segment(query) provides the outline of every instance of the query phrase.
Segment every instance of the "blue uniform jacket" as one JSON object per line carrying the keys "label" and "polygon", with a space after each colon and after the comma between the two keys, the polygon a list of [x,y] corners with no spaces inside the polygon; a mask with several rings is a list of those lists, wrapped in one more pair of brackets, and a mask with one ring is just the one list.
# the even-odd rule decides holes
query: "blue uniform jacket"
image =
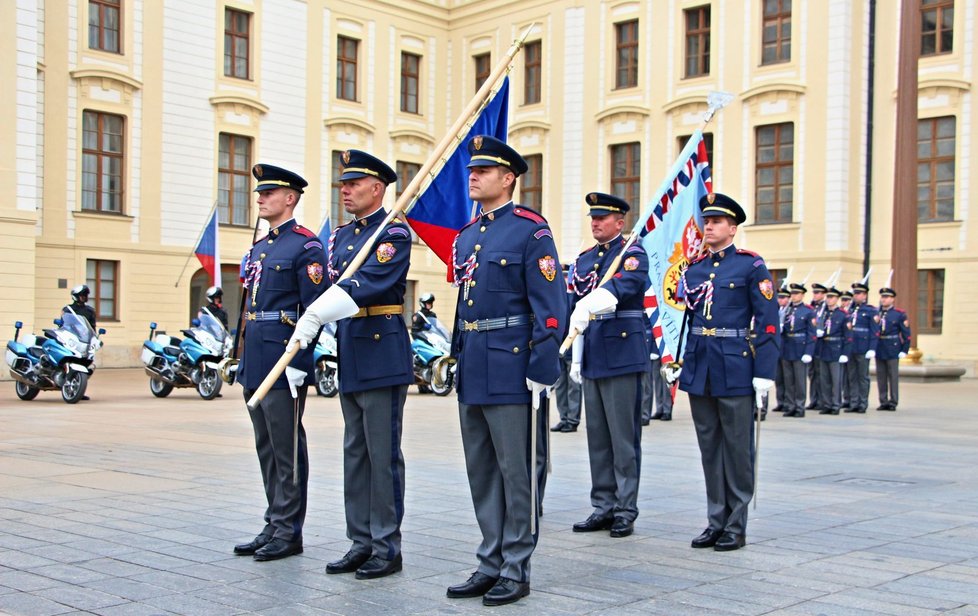
{"label": "blue uniform jacket", "polygon": [[907,313],[894,307],[889,309],[879,309],[879,322],[880,332],[876,359],[886,360],[897,359],[901,352],[906,353],[910,350],[911,333]]}
{"label": "blue uniform jacket", "polygon": [[815,312],[808,304],[800,303],[796,304],[789,304],[783,324],[781,358],[790,361],[800,361],[803,355],[808,355],[814,357],[817,328],[817,321]]}
{"label": "blue uniform jacket", "polygon": [[[769,272],[762,258],[755,253],[737,249],[733,245],[716,253],[708,253],[690,264],[679,287],[690,291],[685,296],[688,322],[682,372],[680,376],[680,389],[695,395],[721,397],[752,395],[752,381],[754,376],[774,380],[779,356],[780,338],[778,334],[778,306],[774,298],[774,286]],[[717,328],[749,331],[753,317],[755,338],[694,335],[693,328]]]}
{"label": "blue uniform jacket", "polygon": [[[545,220],[533,211],[511,203],[477,217],[460,231],[455,240],[453,251],[453,278],[459,285],[452,353],[458,358],[457,385],[459,400],[466,405],[530,403],[526,379],[549,385],[555,383],[559,375],[558,351],[567,322],[566,288],[552,234]],[[464,322],[532,314],[530,323],[486,331],[464,330]]]}
{"label": "blue uniform jacket", "polygon": [[[622,311],[638,311],[641,316],[611,318],[591,321],[584,333],[584,349],[581,372],[585,378],[596,379],[647,371],[649,362],[649,346],[645,336],[648,320],[644,315],[644,294],[650,283],[648,275],[648,256],[640,245],[632,245],[625,254],[614,276],[602,286],[618,299],[616,314]],[[610,242],[596,245],[581,254],[576,261],[574,286],[575,290],[574,306],[580,298],[589,294],[606,273],[614,260],[624,247],[625,239],[618,236]]]}
{"label": "blue uniform jacket", "polygon": [[878,346],[879,332],[879,315],[876,307],[868,304],[857,304],[853,303],[849,315],[848,327],[851,331],[853,344],[852,349],[853,354],[864,354],[869,350],[876,351]]}
{"label": "blue uniform jacket", "polygon": [[[243,351],[236,378],[245,389],[257,389],[284,352],[287,344],[293,333],[295,320],[326,288],[324,277],[325,251],[315,233],[290,220],[275,228],[254,244],[248,256],[245,284],[247,288]],[[305,385],[314,383],[314,348],[311,344],[306,350],[300,350],[291,362],[291,366],[307,373]],[[287,388],[288,384],[284,373],[276,380],[273,389]],[[291,314],[287,319],[273,318],[281,310]],[[274,320],[266,320],[270,314]]]}
{"label": "blue uniform jacket", "polygon": [[851,334],[847,326],[848,314],[840,308],[830,309],[826,307],[822,319],[822,327],[824,334],[819,340],[816,351],[817,359],[828,362],[837,362],[841,355],[849,355],[851,351]]}
{"label": "blue uniform jacket", "polygon": [[[340,360],[338,387],[342,393],[351,393],[384,387],[414,383],[411,347],[406,325],[402,313],[342,319],[337,324],[337,353]],[[338,283],[362,309],[375,306],[403,305],[411,248],[411,232],[403,221],[395,219],[381,234],[368,257],[352,277]],[[330,238],[328,247],[329,277],[334,283],[385,219],[387,212],[382,207],[371,215],[337,227]]]}

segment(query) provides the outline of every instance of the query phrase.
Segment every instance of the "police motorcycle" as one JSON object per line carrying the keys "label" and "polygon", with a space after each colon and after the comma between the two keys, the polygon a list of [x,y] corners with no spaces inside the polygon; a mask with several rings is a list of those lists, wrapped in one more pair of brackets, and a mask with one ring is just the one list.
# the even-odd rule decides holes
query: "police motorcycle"
{"label": "police motorcycle", "polygon": [[413,363],[416,382],[421,393],[432,392],[439,396],[445,396],[450,393],[454,385],[456,366],[456,360],[450,356],[451,340],[449,333],[436,317],[425,317],[426,325],[424,330],[414,335],[411,345],[413,353]]}
{"label": "police motorcycle", "polygon": [[84,397],[89,377],[94,371],[94,355],[103,345],[98,336],[106,332],[101,328],[96,332],[86,318],[75,313],[70,307],[66,307],[61,317],[53,320],[58,329],[43,329],[43,337],[25,333],[22,342],[19,335],[23,324],[20,320],[15,323],[15,337],[6,345],[6,358],[18,398],[26,401],[34,399],[41,390],[61,390],[63,400],[70,405],[76,403]]}
{"label": "police motorcycle", "polygon": [[318,394],[327,397],[333,397],[338,393],[337,372],[338,363],[337,346],[335,335],[335,323],[327,323],[321,332],[314,350],[315,380],[316,389]]}
{"label": "police motorcycle", "polygon": [[232,339],[223,325],[207,308],[202,308],[197,319],[193,319],[191,328],[182,330],[185,339],[170,336],[163,332],[156,332],[157,323],[151,321],[149,339],[144,341],[141,356],[149,382],[151,394],[161,398],[168,396],[174,388],[196,388],[199,395],[206,400],[211,400],[220,393],[223,383],[219,373],[220,362],[229,356],[232,348]]}

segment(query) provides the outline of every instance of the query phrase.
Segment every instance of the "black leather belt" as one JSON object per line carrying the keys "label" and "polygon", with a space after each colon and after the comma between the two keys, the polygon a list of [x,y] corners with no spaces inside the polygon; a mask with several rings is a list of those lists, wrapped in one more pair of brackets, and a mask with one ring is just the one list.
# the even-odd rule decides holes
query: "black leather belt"
{"label": "black leather belt", "polygon": [[526,314],[504,317],[482,319],[474,321],[467,321],[459,319],[458,326],[463,332],[476,331],[485,332],[510,327],[521,326],[530,324],[532,319],[532,315]]}
{"label": "black leather belt", "polygon": [[624,310],[620,311],[607,313],[596,314],[590,315],[590,320],[603,320],[615,318],[641,318],[645,316],[645,313],[641,310]]}
{"label": "black leather belt", "polygon": [[298,316],[296,311],[278,310],[280,311],[251,311],[245,314],[248,321],[272,321],[285,323],[293,325]]}
{"label": "black leather belt", "polygon": [[720,328],[706,328],[699,326],[693,326],[691,329],[691,333],[698,336],[723,337],[738,338],[736,337],[746,338],[748,334],[748,330],[744,329]]}

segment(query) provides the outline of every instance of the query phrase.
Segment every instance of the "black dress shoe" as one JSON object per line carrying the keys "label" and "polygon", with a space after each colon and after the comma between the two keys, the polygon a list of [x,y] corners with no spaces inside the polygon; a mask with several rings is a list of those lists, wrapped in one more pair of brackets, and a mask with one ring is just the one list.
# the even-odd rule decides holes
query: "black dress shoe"
{"label": "black dress shoe", "polygon": [[662,416],[662,412],[656,412],[651,415],[649,419],[654,420],[660,420]]}
{"label": "black dress shoe", "polygon": [[471,575],[467,581],[458,585],[450,586],[447,590],[446,596],[449,598],[471,598],[483,596],[497,584],[497,578],[489,576],[477,571]]}
{"label": "black dress shoe", "polygon": [[721,530],[718,530],[707,528],[697,537],[691,541],[691,547],[696,548],[704,548],[713,547],[716,543],[719,537],[723,534]]}
{"label": "black dress shoe", "polygon": [[529,583],[521,583],[505,578],[499,578],[495,585],[483,596],[483,605],[488,606],[494,606],[503,605],[515,602],[529,594],[530,590]]}
{"label": "black dress shoe", "polygon": [[744,535],[730,532],[724,532],[716,541],[714,548],[715,551],[731,551],[736,550],[746,545],[746,540]]}
{"label": "black dress shoe", "polygon": [[780,406],[782,405],[776,405],[772,410],[772,412],[784,412],[784,409]]}
{"label": "black dress shoe", "polygon": [[642,419],[641,422],[641,424],[643,427],[651,425],[650,424],[650,419]]}
{"label": "black dress shoe", "polygon": [[590,515],[585,521],[576,523],[572,527],[574,532],[592,532],[609,529],[613,526],[615,519],[611,516],[602,516],[596,513]]}
{"label": "black dress shoe", "polygon": [[817,408],[817,406],[815,402],[813,402],[811,403],[804,408],[807,410],[813,410]]}
{"label": "black dress shoe", "polygon": [[280,538],[273,538],[271,541],[254,553],[254,559],[257,561],[266,561],[275,560],[303,553],[302,539],[290,542]]}
{"label": "black dress shoe", "polygon": [[858,412],[858,410],[854,408],[850,407],[842,407],[842,412],[847,413],[851,413]]}
{"label": "black dress shoe", "polygon": [[632,534],[634,530],[634,522],[616,516],[610,530],[610,537],[617,538],[626,537]]}
{"label": "black dress shoe", "polygon": [[785,412],[783,416],[786,417],[801,418],[805,418],[805,410],[797,410],[795,411]]}
{"label": "black dress shoe", "polygon": [[882,403],[875,409],[879,411],[882,410],[888,410],[887,407],[888,406],[884,403]]}
{"label": "black dress shoe", "polygon": [[333,574],[350,573],[356,571],[371,558],[370,552],[356,552],[350,549],[341,559],[328,563],[325,570],[327,574]]}
{"label": "black dress shoe", "polygon": [[559,432],[567,433],[572,432],[576,432],[578,429],[578,425],[568,423],[564,423]]}
{"label": "black dress shoe", "polygon": [[264,534],[258,534],[251,542],[242,544],[235,545],[233,550],[236,555],[252,555],[271,541],[271,537]]}
{"label": "black dress shoe", "polygon": [[373,579],[387,576],[402,570],[402,556],[398,553],[393,559],[389,560],[382,559],[375,556],[366,561],[361,567],[357,569],[355,575],[356,579]]}
{"label": "black dress shoe", "polygon": [[865,414],[863,413],[866,413],[866,407],[861,407],[854,409],[853,412]]}
{"label": "black dress shoe", "polygon": [[667,413],[663,413],[660,418],[661,421],[670,421],[672,420],[672,416],[671,412]]}
{"label": "black dress shoe", "polygon": [[550,429],[551,432],[559,432],[563,431],[564,426],[566,425],[565,422],[561,421],[556,424],[552,427]]}

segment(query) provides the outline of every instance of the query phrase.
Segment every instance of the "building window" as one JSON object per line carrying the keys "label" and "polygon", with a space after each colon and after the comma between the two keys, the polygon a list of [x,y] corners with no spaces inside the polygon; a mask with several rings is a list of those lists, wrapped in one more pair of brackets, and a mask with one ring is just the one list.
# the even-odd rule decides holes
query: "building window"
{"label": "building window", "polygon": [[634,87],[638,85],[638,19],[615,24],[616,44],[616,89]]}
{"label": "building window", "polygon": [[421,56],[411,53],[401,52],[401,94],[400,107],[401,111],[415,114],[419,113],[418,94]]}
{"label": "building window", "polygon": [[252,139],[243,136],[221,133],[219,137],[218,190],[219,223],[226,224],[249,226],[249,208],[251,197],[251,159]]}
{"label": "building window", "polygon": [[950,53],[953,49],[954,0],[921,0],[921,55],[924,56]]}
{"label": "building window", "polygon": [[484,53],[473,56],[473,58],[475,65],[475,90],[478,91],[489,77],[491,72],[491,57],[490,53]]}
{"label": "building window", "polygon": [[524,104],[532,104],[541,102],[542,47],[541,41],[537,41],[526,44],[524,51]]}
{"label": "building window", "polygon": [[358,40],[338,35],[337,42],[337,63],[336,94],[337,98],[352,101],[357,100]]}
{"label": "building window", "polygon": [[777,291],[781,286],[785,280],[787,273],[787,269],[769,269],[769,273],[771,277],[773,284],[773,288]]}
{"label": "building window", "polygon": [[755,199],[757,223],[787,223],[792,221],[793,187],[792,181],[793,171],[793,123],[785,123],[756,127],[755,169]]}
{"label": "building window", "polygon": [[917,175],[918,197],[918,222],[952,221],[954,216],[956,121],[954,117],[942,117],[918,120]]}
{"label": "building window", "polygon": [[945,271],[941,269],[918,270],[917,324],[917,333],[922,334],[941,334],[943,319],[943,302]]}
{"label": "building window", "polygon": [[791,60],[791,0],[763,0],[762,50],[761,64],[765,65],[786,62]]}
{"label": "building window", "polygon": [[89,303],[93,306],[98,320],[105,320],[114,321],[119,320],[117,298],[118,262],[114,261],[88,259],[86,263],[86,283],[91,290]]}
{"label": "building window", "polygon": [[[416,163],[403,161],[396,161],[396,176],[397,174],[395,197],[399,199],[410,183],[413,178],[417,176],[421,169],[421,165]],[[416,233],[412,230],[412,239],[416,244],[420,241]]]}
{"label": "building window", "polygon": [[120,53],[121,49],[120,24],[121,0],[89,0],[88,5],[89,33],[88,48],[109,52]]}
{"label": "building window", "polygon": [[249,53],[250,49],[250,14],[241,11],[225,8],[224,62],[224,76],[245,79],[250,79]]}
{"label": "building window", "polygon": [[685,78],[710,75],[710,27],[711,11],[710,6],[702,6],[684,10],[685,22]]}
{"label": "building window", "polygon": [[629,203],[630,209],[625,218],[625,232],[630,231],[637,217],[640,206],[640,178],[641,172],[640,149],[640,142],[611,145],[611,193],[623,199]]}
{"label": "building window", "polygon": [[[717,173],[713,154],[713,133],[703,133],[703,139],[705,144],[711,177],[716,177]],[[682,151],[692,135],[683,135],[678,137],[677,138],[677,157]]]}
{"label": "building window", "polygon": [[82,209],[85,210],[122,213],[123,192],[124,142],[124,118],[121,116],[85,110],[83,115],[82,190]]}
{"label": "building window", "polygon": [[522,204],[542,214],[543,203],[542,202],[542,155],[539,154],[525,156],[524,158],[528,166],[527,172],[521,176],[521,182],[520,197]]}
{"label": "building window", "polygon": [[330,212],[332,225],[333,229],[353,219],[353,216],[347,213],[343,207],[342,200],[340,193],[341,183],[339,179],[342,174],[344,166],[342,159],[343,151],[332,151],[332,172],[331,195],[331,208]]}

